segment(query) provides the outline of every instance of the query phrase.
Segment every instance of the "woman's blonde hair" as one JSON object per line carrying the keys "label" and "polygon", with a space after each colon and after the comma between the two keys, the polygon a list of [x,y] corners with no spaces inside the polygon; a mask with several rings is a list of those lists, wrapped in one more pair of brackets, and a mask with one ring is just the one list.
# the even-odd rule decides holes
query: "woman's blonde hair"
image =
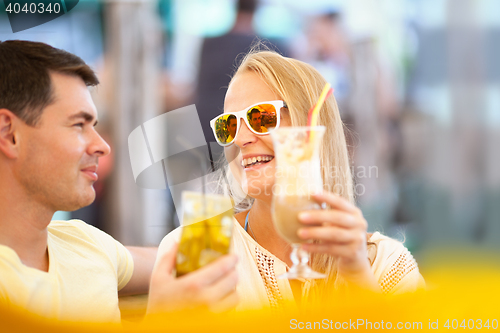
{"label": "woman's blonde hair", "polygon": [[[310,65],[298,60],[282,56],[272,51],[260,51],[255,49],[244,57],[233,78],[242,72],[251,71],[257,73],[270,88],[274,92],[287,104],[292,126],[307,126],[308,111],[317,101],[326,82],[322,75]],[[341,119],[335,98],[332,93],[326,100],[319,114],[319,125],[325,126],[326,130],[320,152],[324,189],[337,194],[354,204],[354,196],[353,181],[351,173],[346,140],[344,132],[344,125]],[[314,269],[325,273],[329,276],[323,283],[330,285],[337,285],[336,260],[331,256],[323,254],[312,256],[311,264]],[[254,200],[247,198],[243,200],[237,196],[245,195],[235,185],[231,175],[229,175],[229,194],[235,197],[235,202],[241,202],[236,210],[248,209]]]}

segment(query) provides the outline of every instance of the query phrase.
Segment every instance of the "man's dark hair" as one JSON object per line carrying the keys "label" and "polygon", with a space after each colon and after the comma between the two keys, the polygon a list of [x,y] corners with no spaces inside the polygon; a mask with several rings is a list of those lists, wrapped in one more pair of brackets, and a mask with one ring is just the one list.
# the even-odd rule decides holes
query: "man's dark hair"
{"label": "man's dark hair", "polygon": [[30,126],[34,126],[38,123],[44,108],[53,102],[53,90],[50,73],[53,72],[80,77],[87,86],[96,86],[99,82],[95,73],[82,59],[68,52],[55,48],[43,43],[27,41],[12,40],[0,42],[0,108],[8,109]]}
{"label": "man's dark hair", "polygon": [[336,22],[340,21],[341,17],[341,13],[338,11],[329,11],[323,15],[328,21],[332,22]]}
{"label": "man's dark hair", "polygon": [[253,108],[250,113],[250,117],[252,117],[254,113],[258,113],[261,114],[261,111],[259,109],[255,108]]}
{"label": "man's dark hair", "polygon": [[230,126],[230,123],[232,119],[237,120],[235,115],[231,114],[231,116],[230,114],[226,120],[226,126]]}
{"label": "man's dark hair", "polygon": [[237,6],[237,10],[238,12],[253,13],[255,12],[257,5],[257,0],[238,0]]}

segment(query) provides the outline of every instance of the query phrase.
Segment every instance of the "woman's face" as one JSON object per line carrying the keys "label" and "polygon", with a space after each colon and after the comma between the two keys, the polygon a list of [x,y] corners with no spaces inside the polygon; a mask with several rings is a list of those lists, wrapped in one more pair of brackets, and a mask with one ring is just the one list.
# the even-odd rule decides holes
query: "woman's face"
{"label": "woman's face", "polygon": [[[273,183],[274,185],[275,164],[272,140],[270,135],[257,135],[250,131],[245,122],[241,118],[240,127],[234,142],[231,146],[225,148],[225,154],[230,166],[231,172],[247,194],[254,198],[259,199],[271,198]],[[251,71],[248,71],[237,74],[234,78],[229,87],[225,99],[224,108],[224,112],[234,112],[243,110],[256,103],[267,101],[280,100],[280,99],[257,74]],[[280,126],[290,126],[290,121],[286,109],[282,108]],[[253,158],[259,159],[263,160],[255,164],[247,165],[249,159]]]}

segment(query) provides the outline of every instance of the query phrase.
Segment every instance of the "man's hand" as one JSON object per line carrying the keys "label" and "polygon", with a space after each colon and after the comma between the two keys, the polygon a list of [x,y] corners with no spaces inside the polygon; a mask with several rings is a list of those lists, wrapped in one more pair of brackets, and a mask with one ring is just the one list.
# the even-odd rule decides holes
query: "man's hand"
{"label": "man's hand", "polygon": [[222,312],[234,308],[238,302],[238,297],[236,292],[237,276],[235,268],[237,260],[236,256],[232,255],[225,256],[202,268],[179,278],[175,278],[172,274],[175,266],[175,259],[177,251],[177,244],[161,257],[153,272],[150,287],[147,314],[185,310],[200,308],[204,308],[214,312]]}

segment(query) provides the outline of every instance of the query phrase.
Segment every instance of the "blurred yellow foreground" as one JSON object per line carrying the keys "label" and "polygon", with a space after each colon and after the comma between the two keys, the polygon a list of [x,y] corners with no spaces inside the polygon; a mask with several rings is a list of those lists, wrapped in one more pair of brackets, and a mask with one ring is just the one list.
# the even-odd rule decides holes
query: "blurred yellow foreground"
{"label": "blurred yellow foreground", "polygon": [[62,322],[44,319],[5,305],[0,305],[0,333],[19,332],[168,332],[270,332],[324,330],[369,330],[436,331],[486,330],[500,333],[500,261],[498,255],[487,255],[483,252],[473,254],[462,249],[461,253],[468,253],[467,257],[457,252],[453,252],[453,262],[448,259],[433,259],[422,272],[427,282],[428,292],[420,294],[388,297],[382,296],[349,296],[332,300],[331,304],[308,308],[299,312],[285,313],[275,310],[220,314],[216,315],[199,312],[193,313],[179,313],[138,320],[138,316],[143,313],[145,309],[135,306],[122,306],[123,324],[97,324]]}

